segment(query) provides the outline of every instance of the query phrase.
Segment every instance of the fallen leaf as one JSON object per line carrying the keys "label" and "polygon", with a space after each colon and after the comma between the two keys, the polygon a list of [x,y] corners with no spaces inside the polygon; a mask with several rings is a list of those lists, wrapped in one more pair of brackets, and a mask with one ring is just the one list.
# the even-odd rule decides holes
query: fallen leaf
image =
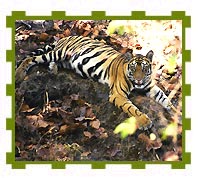
{"label": "fallen leaf", "polygon": [[49,35],[46,33],[41,33],[39,37],[39,40],[44,42],[48,39]]}
{"label": "fallen leaf", "polygon": [[90,126],[96,129],[99,129],[100,125],[100,121],[97,119],[95,120],[90,122]]}
{"label": "fallen leaf", "polygon": [[[32,115],[36,115],[40,113],[42,110],[38,107],[34,108],[32,108],[22,111],[21,112]],[[25,109],[25,108],[24,107],[24,109]]]}
{"label": "fallen leaf", "polygon": [[63,34],[67,37],[71,35],[71,33],[69,29],[66,29]]}
{"label": "fallen leaf", "polygon": [[88,36],[91,32],[91,30],[88,30],[84,32],[83,35],[84,37]]}
{"label": "fallen leaf", "polygon": [[[66,120],[64,121],[67,121],[70,115],[71,117],[72,113],[73,112],[68,112],[60,108],[58,108],[58,111],[57,111],[60,116],[64,119]],[[70,123],[70,120],[69,121]]]}
{"label": "fallen leaf", "polygon": [[95,116],[91,107],[87,107],[85,113],[85,117],[88,118],[94,118]]}
{"label": "fallen leaf", "polygon": [[163,157],[164,160],[165,161],[178,161],[179,159],[178,155],[174,152],[170,151],[171,152],[166,152]]}
{"label": "fallen leaf", "polygon": [[84,30],[89,31],[91,30],[91,25],[87,23],[84,23],[82,26]]}
{"label": "fallen leaf", "polygon": [[83,132],[83,133],[86,137],[91,138],[93,136],[90,132],[86,131]]}
{"label": "fallen leaf", "polygon": [[38,127],[41,128],[45,128],[49,125],[46,121],[42,120],[38,120],[37,124],[38,122]]}
{"label": "fallen leaf", "polygon": [[85,118],[84,116],[83,116],[81,117],[77,117],[73,119],[80,122],[86,119]]}
{"label": "fallen leaf", "polygon": [[170,80],[169,82],[170,84],[174,84],[178,82],[179,80],[177,76],[173,76]]}
{"label": "fallen leaf", "polygon": [[101,127],[97,130],[101,133],[105,132],[105,128]]}
{"label": "fallen leaf", "polygon": [[98,36],[99,32],[99,30],[95,29],[93,31],[93,38],[97,36]]}
{"label": "fallen leaf", "polygon": [[153,150],[158,149],[162,146],[161,140],[159,139],[155,140],[151,140],[148,136],[143,133],[141,133],[140,135],[139,133],[138,139],[143,142],[144,142],[146,146],[146,150],[149,152],[151,149],[155,149]]}
{"label": "fallen leaf", "polygon": [[98,137],[102,139],[103,138],[108,138],[108,134],[106,133],[100,133],[102,134]]}
{"label": "fallen leaf", "polygon": [[39,117],[38,115],[30,115],[25,117],[30,121],[37,121]]}
{"label": "fallen leaf", "polygon": [[167,47],[164,51],[164,54],[168,54],[175,48],[172,46]]}
{"label": "fallen leaf", "polygon": [[85,129],[85,126],[83,124],[79,123],[75,123],[70,125],[69,126],[66,131],[66,132],[70,131],[68,132],[72,132],[76,130]]}
{"label": "fallen leaf", "polygon": [[61,30],[59,26],[59,24],[55,23],[54,24],[53,28],[56,30]]}
{"label": "fallen leaf", "polygon": [[[27,112],[28,111],[29,112],[30,107],[28,107],[30,106],[24,103],[20,106],[20,107],[19,111],[22,112]],[[31,110],[32,111],[34,108],[31,109]]]}
{"label": "fallen leaf", "polygon": [[81,152],[81,157],[87,157],[90,153],[91,155],[91,151],[87,151],[82,153]]}
{"label": "fallen leaf", "polygon": [[59,133],[62,134],[66,133],[68,126],[66,125],[62,125],[59,130]]}

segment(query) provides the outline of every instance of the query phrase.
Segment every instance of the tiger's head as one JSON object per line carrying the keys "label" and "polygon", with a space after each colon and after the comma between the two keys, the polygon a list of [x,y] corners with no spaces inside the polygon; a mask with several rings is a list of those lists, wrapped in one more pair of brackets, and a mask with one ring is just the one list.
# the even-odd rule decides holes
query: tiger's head
{"label": "tiger's head", "polygon": [[152,74],[151,64],[154,52],[151,50],[145,55],[147,56],[144,56],[140,54],[135,55],[128,63],[127,76],[128,78],[136,89],[142,89],[146,87],[149,83],[151,80],[151,72]]}

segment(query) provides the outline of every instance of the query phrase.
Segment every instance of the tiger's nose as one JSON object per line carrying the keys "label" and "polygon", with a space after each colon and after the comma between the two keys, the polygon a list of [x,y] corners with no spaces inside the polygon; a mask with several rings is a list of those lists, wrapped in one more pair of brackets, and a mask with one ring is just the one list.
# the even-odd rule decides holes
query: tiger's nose
{"label": "tiger's nose", "polygon": [[142,84],[142,80],[135,80],[135,83],[138,84]]}

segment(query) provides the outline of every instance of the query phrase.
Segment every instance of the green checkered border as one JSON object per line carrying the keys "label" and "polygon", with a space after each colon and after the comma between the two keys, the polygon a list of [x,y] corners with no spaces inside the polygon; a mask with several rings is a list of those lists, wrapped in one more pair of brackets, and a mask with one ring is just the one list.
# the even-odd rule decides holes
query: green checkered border
{"label": "green checkered border", "polygon": [[[146,16],[145,11],[132,11],[130,16],[123,16],[119,15],[115,16],[107,16],[105,11],[92,11],[90,16],[68,16],[65,11],[52,11],[51,16],[27,16],[25,11],[13,11],[11,16],[6,16],[6,27],[12,29],[11,42],[12,40],[12,49],[6,51],[6,55],[7,61],[12,63],[12,84],[7,84],[6,89],[6,95],[12,97],[12,103],[11,101],[12,109],[12,117],[7,119],[6,126],[7,130],[12,130],[12,152],[7,152],[6,157],[6,163],[11,164],[13,169],[25,169],[27,164],[51,164],[53,169],[64,169],[70,164],[90,164],[93,169],[105,169],[107,164],[129,164],[134,169],[145,169],[146,164],[171,164],[171,169],[185,169],[185,164],[191,164],[191,153],[185,151],[186,143],[186,130],[191,130],[191,121],[189,118],[185,118],[185,97],[191,95],[191,85],[185,83],[186,72],[185,63],[191,61],[191,51],[185,49],[186,37],[186,28],[191,28],[191,17],[186,15],[184,11],[172,11],[170,16]],[[182,79],[183,87],[182,85],[183,96],[182,100],[183,106],[183,121],[183,132],[182,134],[183,138],[182,151],[183,149],[182,157],[182,161],[71,161],[67,162],[49,161],[16,161],[15,158],[15,43],[14,39],[15,35],[15,20],[51,20],[53,19],[58,19],[78,20],[124,20],[182,20],[182,34],[183,38],[182,47],[182,55],[183,53],[182,63],[183,75]]]}

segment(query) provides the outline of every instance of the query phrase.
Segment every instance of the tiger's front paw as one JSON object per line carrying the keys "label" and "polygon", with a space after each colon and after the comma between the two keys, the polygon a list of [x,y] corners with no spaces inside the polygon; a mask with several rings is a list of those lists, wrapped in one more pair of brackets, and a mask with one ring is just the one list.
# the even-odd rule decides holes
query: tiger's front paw
{"label": "tiger's front paw", "polygon": [[152,122],[146,114],[143,114],[138,117],[137,118],[137,124],[139,129],[144,130],[148,130],[146,129],[151,128],[152,124]]}

